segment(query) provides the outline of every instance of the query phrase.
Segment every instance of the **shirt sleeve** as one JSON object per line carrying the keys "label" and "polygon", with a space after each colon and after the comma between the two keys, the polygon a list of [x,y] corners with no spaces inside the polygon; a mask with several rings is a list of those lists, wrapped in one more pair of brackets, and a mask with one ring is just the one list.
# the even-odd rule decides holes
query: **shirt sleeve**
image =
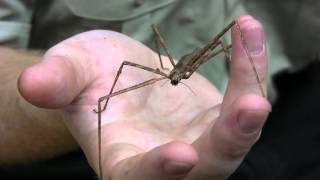
{"label": "shirt sleeve", "polygon": [[26,48],[28,44],[31,26],[32,7],[33,1],[31,0],[2,0],[0,3],[0,44],[6,46],[18,48]]}

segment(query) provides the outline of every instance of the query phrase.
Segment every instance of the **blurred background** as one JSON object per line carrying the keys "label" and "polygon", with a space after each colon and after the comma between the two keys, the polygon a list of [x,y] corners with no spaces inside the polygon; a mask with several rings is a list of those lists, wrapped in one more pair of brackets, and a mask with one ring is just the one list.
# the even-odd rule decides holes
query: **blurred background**
{"label": "blurred background", "polygon": [[[255,179],[266,180],[291,179],[315,180],[320,179],[320,119],[318,113],[320,109],[318,102],[320,102],[320,65],[319,61],[320,45],[320,1],[314,0],[258,0],[229,0],[217,2],[208,0],[198,1],[187,0],[183,1],[168,0],[160,1],[149,0],[115,1],[110,0],[102,1],[95,0],[90,2],[90,7],[85,0],[48,1],[32,0],[0,0],[0,39],[2,46],[17,48],[45,50],[64,39],[81,32],[94,29],[108,29],[124,33],[151,46],[151,32],[149,27],[150,23],[157,23],[170,48],[176,58],[180,55],[202,45],[229,22],[237,16],[244,14],[251,14],[261,21],[265,27],[268,38],[270,76],[269,88],[270,100],[273,105],[273,110],[265,126],[260,139],[254,146],[239,168],[229,179],[233,180],[251,180]],[[90,179],[98,179],[91,169],[80,149],[46,160],[23,165],[9,166],[0,166],[0,180],[25,178],[38,179],[55,179],[59,178]],[[212,69],[203,69],[199,71],[206,76],[223,92],[227,81],[227,65],[222,60],[208,67]],[[177,44],[173,36],[177,32],[183,36],[190,37]],[[218,71],[220,75],[210,79],[213,68]],[[182,13],[169,14],[174,10]],[[230,38],[225,38],[224,42],[229,42]],[[186,32],[179,31],[183,26]],[[118,8],[122,11],[112,11]],[[204,31],[208,33],[199,33]]]}

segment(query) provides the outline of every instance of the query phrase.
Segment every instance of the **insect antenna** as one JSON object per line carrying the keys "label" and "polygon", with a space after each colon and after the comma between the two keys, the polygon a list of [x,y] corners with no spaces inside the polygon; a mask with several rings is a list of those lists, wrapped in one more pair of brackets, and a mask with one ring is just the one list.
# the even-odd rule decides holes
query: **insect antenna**
{"label": "insect antenna", "polygon": [[162,83],[160,87],[164,87],[165,84],[170,81],[169,79],[167,80],[163,83]]}
{"label": "insect antenna", "polygon": [[188,88],[186,89],[189,89],[195,97],[196,96],[198,95],[194,92],[196,91],[193,91],[191,87],[185,83],[184,83],[180,81],[180,83],[186,87]]}

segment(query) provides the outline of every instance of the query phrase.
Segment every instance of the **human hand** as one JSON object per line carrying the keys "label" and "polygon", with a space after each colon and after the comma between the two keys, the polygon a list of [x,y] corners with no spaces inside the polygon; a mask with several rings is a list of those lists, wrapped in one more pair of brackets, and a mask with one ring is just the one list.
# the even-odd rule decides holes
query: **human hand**
{"label": "human hand", "polygon": [[[189,85],[196,94],[196,97],[187,89],[183,85],[173,86],[159,82],[155,85],[143,88],[117,96],[111,99],[106,110],[102,114],[102,147],[104,179],[138,180],[149,179],[159,180],[198,179],[226,179],[239,165],[244,157],[256,140],[271,108],[267,100],[255,94],[260,94],[254,73],[240,42],[238,31],[233,27],[232,36],[233,42],[231,72],[227,91],[224,97],[206,80],[196,73],[184,82]],[[94,170],[98,173],[97,116],[92,110],[96,108],[98,98],[106,94],[110,88],[120,64],[125,60],[156,68],[160,66],[156,54],[138,42],[118,33],[107,31],[90,31],[73,37],[64,41],[50,49],[44,57],[42,62],[26,69],[21,75],[19,81],[19,90],[25,99],[38,106],[48,108],[61,108],[65,115],[65,121],[69,129],[80,145]],[[242,16],[238,21],[244,33],[249,47],[254,50],[252,54],[264,87],[266,86],[266,72],[267,64],[265,40],[263,29],[260,23],[248,16]],[[143,70],[127,67],[123,71],[115,89],[122,89],[157,76]]]}

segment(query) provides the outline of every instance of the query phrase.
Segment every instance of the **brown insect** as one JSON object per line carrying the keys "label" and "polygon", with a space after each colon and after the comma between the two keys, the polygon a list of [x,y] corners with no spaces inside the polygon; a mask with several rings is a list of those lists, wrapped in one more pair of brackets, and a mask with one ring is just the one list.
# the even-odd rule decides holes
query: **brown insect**
{"label": "brown insect", "polygon": [[[111,88],[108,94],[99,98],[98,103],[98,110],[93,111],[98,114],[98,153],[99,173],[101,180],[102,178],[101,141],[101,114],[107,107],[107,105],[111,97],[137,89],[141,88],[145,86],[153,84],[161,80],[168,79],[170,80],[171,84],[175,86],[178,85],[181,80],[190,78],[193,73],[197,70],[200,65],[205,63],[215,56],[223,52],[224,52],[228,59],[228,50],[232,48],[232,45],[224,46],[220,39],[232,26],[236,25],[239,32],[244,50],[247,55],[252,67],[256,77],[259,87],[262,96],[265,97],[265,95],[261,82],[260,78],[258,74],[252,58],[249,53],[244,37],[239,25],[236,21],[233,21],[227,26],[218,34],[206,45],[202,48],[196,49],[192,52],[183,56],[176,65],[169,51],[165,45],[164,39],[163,39],[158,30],[153,24],[152,29],[154,33],[155,40],[161,67],[161,69],[165,69],[163,65],[162,59],[159,50],[159,44],[161,45],[169,59],[173,67],[169,74],[166,73],[157,68],[156,69],[145,66],[131,62],[127,61],[122,62],[120,67],[117,72],[116,76],[114,80]],[[130,66],[154,73],[162,77],[150,79],[146,81],[124,89],[114,92],[113,91],[117,81],[118,80],[124,66]],[[102,107],[101,104],[104,100],[105,102]],[[219,46],[221,47],[217,50],[214,50]]]}

